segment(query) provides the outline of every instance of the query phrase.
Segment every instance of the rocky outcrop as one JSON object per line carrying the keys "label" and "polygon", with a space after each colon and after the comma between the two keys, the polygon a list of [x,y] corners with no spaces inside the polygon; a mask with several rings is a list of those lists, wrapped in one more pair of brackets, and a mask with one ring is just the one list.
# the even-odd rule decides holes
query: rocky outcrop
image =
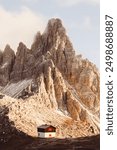
{"label": "rocky outcrop", "polygon": [[26,78],[30,78],[32,75],[32,70],[33,72],[32,68],[35,60],[33,55],[31,53],[29,49],[28,51],[28,49],[21,41],[21,44],[20,42],[17,50],[15,62],[13,68],[13,70],[10,75],[10,79],[13,81],[19,81]]}
{"label": "rocky outcrop", "polygon": [[1,65],[3,57],[3,54],[1,50],[0,51],[0,65]]}
{"label": "rocky outcrop", "polygon": [[4,85],[8,83],[10,79],[10,74],[12,70],[15,58],[15,54],[13,50],[11,49],[9,45],[6,45],[4,52],[0,54],[1,55],[0,59],[1,63],[0,70],[0,81],[1,85]]}
{"label": "rocky outcrop", "polygon": [[31,47],[31,49],[35,57],[36,58],[40,57],[42,55],[42,51],[41,50],[43,45],[42,44],[42,37],[40,32],[38,32],[35,37],[34,41]]}
{"label": "rocky outcrop", "polygon": [[82,55],[75,55],[75,50],[74,52],[73,46],[68,37],[60,19],[51,19],[48,23],[46,29],[42,35],[38,32],[32,45],[30,50],[22,43],[20,42],[15,56],[13,50],[7,45],[4,52],[0,52],[0,85],[0,89],[1,93],[6,94],[14,98],[22,99],[26,99],[26,101],[33,101],[38,108],[36,108],[40,110],[40,105],[45,109],[49,109],[53,111],[60,111],[64,115],[71,118],[76,121],[88,123],[92,126],[94,134],[99,133],[99,110],[100,88],[100,84],[99,72],[95,65],[88,60],[82,58]]}
{"label": "rocky outcrop", "polygon": [[64,72],[64,75],[66,75],[66,73],[68,77],[68,71],[70,68],[71,70],[71,62],[68,61],[73,61],[74,55],[75,57],[75,52],[73,48],[72,44],[69,39],[66,33],[66,31],[62,24],[61,20],[59,19],[51,19],[48,23],[48,24],[45,31],[42,35],[43,43],[43,53],[47,53],[47,51],[49,51],[51,55],[50,57],[54,62],[60,70],[60,71]]}

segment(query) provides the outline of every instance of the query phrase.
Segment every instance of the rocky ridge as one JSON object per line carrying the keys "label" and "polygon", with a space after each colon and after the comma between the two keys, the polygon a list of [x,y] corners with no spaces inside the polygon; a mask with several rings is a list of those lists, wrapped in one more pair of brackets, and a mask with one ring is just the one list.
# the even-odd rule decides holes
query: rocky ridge
{"label": "rocky ridge", "polygon": [[[65,137],[69,136],[74,137],[90,135],[97,134],[99,133],[99,109],[100,87],[99,82],[100,84],[99,72],[95,65],[88,60],[87,59],[83,59],[81,55],[76,55],[73,46],[68,37],[60,19],[51,19],[48,23],[47,27],[42,35],[38,32],[32,45],[30,50],[20,41],[16,54],[14,52],[8,44],[3,52],[0,51],[0,92],[13,98],[4,98],[0,99],[0,106],[4,106],[8,107],[9,111],[8,115],[10,120],[14,122],[16,127],[20,130],[32,136],[37,136],[35,130],[37,126],[43,123],[52,124],[58,127],[61,133],[63,129],[67,128],[65,132],[61,134],[58,134],[58,136]],[[79,133],[75,135],[74,128],[82,127],[83,123],[87,130],[77,129]],[[66,124],[66,127],[63,127],[66,121],[71,122],[70,126]],[[60,118],[57,120],[54,118]],[[61,118],[64,118],[60,122]],[[69,128],[71,132],[69,134]],[[47,115],[49,113],[50,117]],[[25,130],[24,126],[27,128]]]}

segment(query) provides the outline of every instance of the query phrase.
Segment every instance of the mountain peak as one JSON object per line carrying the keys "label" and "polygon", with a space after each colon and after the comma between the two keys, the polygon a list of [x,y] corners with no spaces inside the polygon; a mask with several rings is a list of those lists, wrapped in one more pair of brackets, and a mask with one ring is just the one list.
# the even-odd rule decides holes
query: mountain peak
{"label": "mountain peak", "polygon": [[33,44],[31,45],[31,49],[32,51],[39,50],[40,46],[41,48],[42,42],[42,37],[40,32],[37,32],[36,36],[35,36]]}
{"label": "mountain peak", "polygon": [[48,21],[48,25],[47,26],[55,27],[53,26],[55,26],[59,28],[64,28],[62,24],[62,20],[58,18],[53,18]]}
{"label": "mountain peak", "polygon": [[66,35],[66,31],[63,25],[62,20],[61,20],[58,18],[53,18],[49,20],[45,31],[44,33],[47,34],[45,33],[50,34],[54,36],[56,35],[61,36],[61,35],[64,36]]}
{"label": "mountain peak", "polygon": [[45,52],[48,46],[48,50],[50,51],[57,50],[61,51],[62,49],[62,51],[66,49],[70,49],[73,50],[73,46],[69,39],[69,38],[66,33],[66,31],[63,25],[61,20],[57,18],[58,19],[53,19],[55,18],[49,20],[46,28],[44,33],[42,34],[43,44],[44,44],[43,51]]}
{"label": "mountain peak", "polygon": [[11,49],[9,44],[8,43],[5,47],[4,52],[6,50],[10,50]]}
{"label": "mountain peak", "polygon": [[14,61],[15,55],[14,51],[11,49],[10,45],[7,44],[3,52],[3,63],[8,62],[12,63],[10,62]]}
{"label": "mountain peak", "polygon": [[18,51],[20,49],[26,49],[26,45],[22,42],[20,42],[18,47]]}
{"label": "mountain peak", "polygon": [[[75,52],[61,20],[57,18],[49,20],[46,30],[42,35],[38,32],[32,45],[31,50],[28,49],[24,43],[20,42],[17,50],[16,54],[11,55],[12,49],[7,45],[4,52],[0,54],[0,61],[3,59],[2,63],[0,65],[0,92],[11,97],[15,99],[14,105],[8,105],[10,112],[8,113],[15,114],[11,118],[17,125],[21,127],[20,129],[28,134],[32,134],[29,130],[25,130],[24,126],[28,127],[35,132],[36,127],[38,125],[43,123],[47,123],[58,126],[62,133],[64,131],[64,137],[68,137],[69,135],[72,137],[78,137],[80,129],[78,129],[77,135],[74,127],[75,121],[81,123],[83,122],[88,124],[88,130],[92,126],[93,130],[85,131],[87,136],[99,133],[99,99],[100,95],[99,90],[99,75],[97,70],[95,70],[95,66],[89,61],[75,55]],[[71,120],[70,132],[67,128],[69,125],[64,126],[64,122],[59,122],[61,116],[66,120],[64,121]],[[56,119],[52,119],[58,115],[58,122]],[[61,127],[62,123],[65,128],[66,131]],[[32,129],[32,124],[34,124],[35,128]],[[46,113],[48,109],[50,113]],[[7,104],[10,104],[9,100]],[[33,133],[33,136],[37,135]],[[19,125],[20,120],[21,124]],[[83,135],[85,134],[81,133]]]}

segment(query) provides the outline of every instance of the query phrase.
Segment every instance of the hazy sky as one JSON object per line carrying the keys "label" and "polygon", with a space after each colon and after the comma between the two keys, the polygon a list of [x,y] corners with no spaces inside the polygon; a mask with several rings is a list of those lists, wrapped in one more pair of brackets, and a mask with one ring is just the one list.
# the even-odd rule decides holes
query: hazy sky
{"label": "hazy sky", "polygon": [[21,40],[22,41],[30,48],[30,46],[37,31],[39,31],[43,32],[48,21],[48,19],[55,17],[61,18],[69,36],[73,44],[77,54],[81,53],[83,56],[87,58],[93,62],[99,67],[99,48],[100,50],[99,40],[100,28],[99,30],[100,20],[100,9],[99,0],[0,0],[0,49],[4,50],[4,48],[7,43],[11,45],[11,46],[15,51],[18,44]]}

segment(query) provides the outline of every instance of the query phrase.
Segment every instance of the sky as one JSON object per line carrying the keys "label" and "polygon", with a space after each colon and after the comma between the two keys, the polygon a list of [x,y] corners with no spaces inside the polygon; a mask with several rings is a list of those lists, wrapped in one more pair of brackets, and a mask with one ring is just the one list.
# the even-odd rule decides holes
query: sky
{"label": "sky", "polygon": [[46,26],[49,19],[54,18],[59,18],[62,20],[63,24],[67,31],[67,33],[70,39],[73,44],[76,54],[82,54],[84,58],[87,58],[99,67],[100,65],[100,42],[100,5],[99,0],[0,0],[0,50],[4,50],[6,44],[10,45],[12,49],[16,51],[18,45],[21,41],[26,44],[26,45],[29,49],[34,39],[35,34],[39,31],[43,32]]}

